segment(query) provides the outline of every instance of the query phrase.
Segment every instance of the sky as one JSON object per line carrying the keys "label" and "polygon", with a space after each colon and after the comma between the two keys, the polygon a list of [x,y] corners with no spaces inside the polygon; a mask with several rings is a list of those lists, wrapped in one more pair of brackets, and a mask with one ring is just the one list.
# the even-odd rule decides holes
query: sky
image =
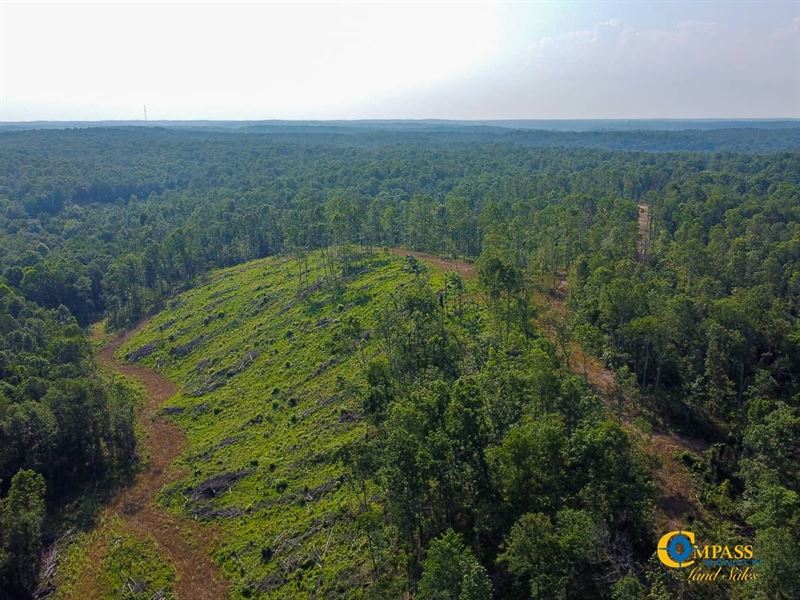
{"label": "sky", "polygon": [[636,2],[368,3],[54,2],[0,0],[0,121],[141,119],[146,105],[149,119],[497,119],[800,118],[800,1],[665,2],[641,0]]}

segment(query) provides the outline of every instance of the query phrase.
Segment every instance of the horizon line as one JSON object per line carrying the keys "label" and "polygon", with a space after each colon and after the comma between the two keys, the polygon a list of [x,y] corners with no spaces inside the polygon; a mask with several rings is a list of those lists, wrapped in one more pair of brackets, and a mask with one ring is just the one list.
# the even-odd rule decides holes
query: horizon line
{"label": "horizon line", "polygon": [[308,123],[359,123],[382,122],[424,122],[469,123],[536,122],[595,121],[660,121],[667,122],[698,121],[707,122],[730,121],[800,121],[800,116],[760,117],[739,116],[735,117],[688,117],[567,117],[549,118],[527,117],[479,118],[450,118],[430,117],[408,118],[399,117],[361,118],[231,118],[172,118],[152,119],[132,118],[88,119],[60,119],[0,120],[0,124],[63,123],[114,123],[119,122],[148,124],[170,122],[216,122],[239,123],[252,122],[293,123],[301,122]]}

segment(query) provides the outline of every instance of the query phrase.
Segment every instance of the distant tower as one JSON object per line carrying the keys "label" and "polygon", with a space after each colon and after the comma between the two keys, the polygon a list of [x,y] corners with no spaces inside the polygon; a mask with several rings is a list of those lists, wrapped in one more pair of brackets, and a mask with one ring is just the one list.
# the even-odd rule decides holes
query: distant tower
{"label": "distant tower", "polygon": [[144,121],[147,122],[147,109],[145,104],[144,107]]}

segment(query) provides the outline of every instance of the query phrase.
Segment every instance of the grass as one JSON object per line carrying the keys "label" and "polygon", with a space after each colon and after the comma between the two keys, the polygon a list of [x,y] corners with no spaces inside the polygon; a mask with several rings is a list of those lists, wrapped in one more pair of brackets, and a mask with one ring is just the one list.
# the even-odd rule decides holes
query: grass
{"label": "grass", "polygon": [[80,533],[72,539],[59,559],[56,598],[69,598],[80,597],[83,592],[81,584],[87,572],[95,570],[97,585],[93,590],[102,600],[151,600],[155,598],[166,600],[173,599],[174,570],[163,561],[153,540],[135,535],[127,529],[121,520],[115,519],[104,527],[88,533]]}
{"label": "grass", "polygon": [[[216,522],[224,539],[214,558],[231,584],[233,598],[371,597],[367,541],[356,525],[360,499],[345,477],[339,451],[364,434],[365,426],[359,422],[361,371],[365,358],[377,351],[374,337],[363,340],[357,349],[345,348],[335,340],[344,320],[356,318],[367,331],[374,327],[375,310],[387,302],[395,289],[411,282],[413,275],[403,271],[403,260],[385,253],[360,257],[356,274],[347,278],[343,285],[320,285],[324,272],[320,255],[311,255],[303,285],[298,286],[298,262],[288,258],[270,258],[211,273],[204,284],[178,296],[136,336],[120,349],[120,356],[151,343],[157,349],[141,361],[180,385],[181,390],[163,410],[187,432],[188,446],[178,462],[189,475],[161,492],[159,500],[166,509]],[[441,285],[441,272],[431,276],[435,285]]]}

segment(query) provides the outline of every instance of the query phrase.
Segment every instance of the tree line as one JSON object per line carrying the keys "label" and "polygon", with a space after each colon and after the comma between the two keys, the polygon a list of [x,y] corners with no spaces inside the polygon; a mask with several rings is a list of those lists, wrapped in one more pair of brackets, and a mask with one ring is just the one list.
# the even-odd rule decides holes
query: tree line
{"label": "tree line", "polygon": [[92,489],[99,501],[110,482],[123,479],[133,468],[136,452],[133,418],[134,396],[122,383],[107,380],[96,372],[91,345],[67,308],[62,305],[56,311],[42,308],[5,284],[0,284],[0,487],[5,493],[0,502],[0,598],[23,598],[34,591],[43,541],[52,540],[54,528],[46,519],[48,510],[54,515],[60,513],[64,503],[84,497],[87,511],[91,517]]}

